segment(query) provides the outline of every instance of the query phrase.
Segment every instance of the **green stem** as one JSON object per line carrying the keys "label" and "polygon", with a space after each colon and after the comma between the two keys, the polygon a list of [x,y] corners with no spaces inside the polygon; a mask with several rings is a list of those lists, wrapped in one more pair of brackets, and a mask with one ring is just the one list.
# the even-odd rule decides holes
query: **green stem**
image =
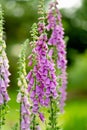
{"label": "green stem", "polygon": [[[57,117],[58,119],[57,115],[59,111],[57,104],[55,100],[53,100],[52,96],[50,99],[50,126],[51,130],[60,130],[60,127],[58,126]],[[50,130],[50,129],[49,128],[49,130]]]}
{"label": "green stem", "polygon": [[50,101],[51,113],[51,128],[54,130],[54,122],[53,124],[54,120],[54,116],[53,107],[53,103],[52,98],[51,96]]}
{"label": "green stem", "polygon": [[36,127],[35,120],[36,116],[34,114],[33,121],[33,129],[31,130],[35,130],[35,125]]}
{"label": "green stem", "polygon": [[6,106],[7,108],[6,104],[7,106],[6,102],[4,102],[3,109],[3,116],[2,121],[2,125],[5,125],[6,115],[7,113]]}
{"label": "green stem", "polygon": [[21,102],[20,104],[20,118],[19,118],[20,130],[21,130]]}

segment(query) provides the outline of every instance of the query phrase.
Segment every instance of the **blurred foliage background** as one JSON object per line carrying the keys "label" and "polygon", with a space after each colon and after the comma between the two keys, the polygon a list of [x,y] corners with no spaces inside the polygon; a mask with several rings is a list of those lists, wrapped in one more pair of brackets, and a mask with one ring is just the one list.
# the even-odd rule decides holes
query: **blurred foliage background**
{"label": "blurred foliage background", "polygon": [[[67,101],[66,100],[65,112],[60,118],[60,123],[64,123],[63,128],[65,130],[87,130],[87,0],[82,0],[82,4],[79,8],[61,9],[61,10],[63,17],[63,23],[65,30],[65,36],[68,36],[69,38],[67,45],[67,49],[68,69],[67,67],[68,74]],[[4,30],[5,34],[4,37],[6,41],[7,45],[7,54],[10,62],[10,66],[11,78],[10,76],[11,81],[9,89],[9,93],[11,98],[12,98],[10,102],[9,103],[9,112],[7,116],[7,122],[6,124],[3,128],[3,130],[10,130],[10,126],[11,127],[18,121],[19,115],[18,110],[19,106],[16,102],[16,97],[18,88],[17,87],[17,66],[18,56],[20,52],[21,45],[24,41],[25,39],[30,37],[30,29],[33,23],[37,21],[37,16],[38,18],[37,12],[37,8],[38,0],[0,0],[0,2],[2,5],[4,12],[4,17],[5,21],[4,26]],[[46,9],[50,0],[45,1],[46,7],[45,5]],[[28,51],[30,51],[30,47],[28,47]]]}

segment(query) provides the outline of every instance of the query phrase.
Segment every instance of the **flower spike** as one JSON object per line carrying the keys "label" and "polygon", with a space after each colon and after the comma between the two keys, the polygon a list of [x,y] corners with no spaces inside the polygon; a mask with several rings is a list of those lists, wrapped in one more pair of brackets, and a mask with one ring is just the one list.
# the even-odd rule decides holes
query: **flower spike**
{"label": "flower spike", "polygon": [[1,4],[0,7],[0,128],[2,124],[3,126],[5,119],[6,112],[6,108],[7,104],[6,106],[7,103],[10,99],[8,94],[7,89],[9,85],[10,80],[9,79],[10,74],[9,69],[9,63],[6,53],[5,48],[6,50],[6,45],[4,40],[3,37],[3,14]]}
{"label": "flower spike", "polygon": [[20,89],[19,88],[19,92],[17,98],[17,102],[21,103],[20,104],[20,130],[30,130],[30,121],[31,123],[30,118],[31,113],[30,110],[30,102],[28,96],[28,87],[26,79],[26,62],[25,64],[26,54],[25,56],[26,52],[26,49],[29,42],[28,38],[24,43],[22,49],[19,59],[19,72],[18,85]]}

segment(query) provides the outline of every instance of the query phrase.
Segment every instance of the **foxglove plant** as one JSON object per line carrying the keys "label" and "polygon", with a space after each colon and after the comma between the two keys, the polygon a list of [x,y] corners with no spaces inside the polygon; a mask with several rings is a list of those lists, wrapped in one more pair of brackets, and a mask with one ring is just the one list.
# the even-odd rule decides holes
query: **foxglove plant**
{"label": "foxglove plant", "polygon": [[[43,113],[40,112],[40,108],[43,107],[47,107],[49,112],[50,112],[49,121],[50,119],[49,124],[47,128],[47,130],[54,129],[59,129],[57,122],[58,114],[63,111],[64,103],[64,102],[66,98],[66,86],[67,82],[66,73],[66,62],[67,64],[66,57],[66,46],[63,39],[64,37],[64,31],[62,26],[61,15],[57,7],[58,4],[56,0],[51,4],[48,12],[47,13],[47,17],[45,18],[44,6],[43,5],[44,0],[41,0],[40,3],[39,7],[39,11],[38,11],[40,16],[39,19],[37,33],[33,34],[32,35],[34,40],[30,43],[35,45],[32,51],[33,55],[31,54],[29,57],[29,65],[32,66],[33,66],[28,75],[27,78],[29,82],[28,87],[29,92],[31,100],[32,100],[33,104],[32,112],[35,114],[37,114],[38,113],[41,120],[44,121],[45,119]],[[47,22],[47,23],[44,22],[48,21]],[[56,49],[56,53],[55,51]]]}
{"label": "foxglove plant", "polygon": [[[59,100],[60,104],[59,102],[60,107],[60,111],[63,112],[64,103],[66,99],[66,89],[67,81],[66,66],[67,62],[66,57],[66,46],[64,40],[64,29],[63,29],[61,17],[62,17],[59,11],[57,5],[58,7],[58,3],[57,0],[54,0],[56,1],[50,4],[49,12],[47,14],[47,23],[48,23],[46,27],[47,29],[47,31],[51,31],[52,32],[50,37],[48,41],[49,48],[51,48],[50,51],[52,50],[54,54],[53,53],[52,58],[56,55],[55,59],[54,60],[56,65],[56,69],[59,73],[58,75],[59,87],[58,92],[59,90],[60,96],[60,102]],[[56,53],[55,51],[56,49]]]}
{"label": "foxglove plant", "polygon": [[[36,119],[36,114],[38,110],[38,106],[36,98],[34,101],[35,96],[38,96],[34,94],[36,94],[35,88],[36,84],[36,79],[35,74],[34,70],[35,72],[36,57],[34,50],[35,50],[35,44],[37,39],[38,39],[37,35],[38,35],[37,29],[37,25],[35,22],[32,26],[32,28],[30,32],[31,32],[32,42],[31,40],[30,45],[32,49],[32,54],[30,54],[28,58],[29,60],[29,64],[28,64],[31,68],[27,76],[28,84],[28,91],[30,96],[30,100],[33,102],[31,102],[32,106],[31,109],[32,113],[31,130],[40,130],[40,127],[37,120]],[[40,117],[42,116],[40,115],[42,114],[38,113]]]}
{"label": "foxglove plant", "polygon": [[51,108],[50,112],[49,121],[49,127],[47,127],[47,130],[54,129],[60,129],[57,122],[59,112],[63,112],[63,108],[65,104],[66,94],[67,77],[66,70],[66,66],[67,62],[66,57],[66,46],[64,40],[64,30],[62,24],[61,15],[58,9],[58,4],[57,0],[54,1],[54,2],[50,4],[50,7],[48,12],[47,13],[47,18],[46,16],[47,21],[46,30],[47,28],[47,33],[48,33],[52,34],[49,36],[48,43],[49,53],[51,54],[51,58],[52,58],[55,64],[56,74],[58,83],[57,90],[58,96],[57,100],[51,100],[51,101],[50,104],[51,102],[50,108]]}
{"label": "foxglove plant", "polygon": [[31,113],[30,109],[31,105],[28,97],[28,87],[27,82],[25,76],[26,78],[26,68],[25,57],[26,59],[25,55],[26,57],[25,53],[27,46],[29,42],[29,40],[26,40],[23,46],[23,48],[20,55],[19,60],[19,72],[18,85],[20,89],[19,88],[19,92],[17,98],[17,102],[20,103],[20,130],[30,130],[30,126],[31,118],[30,120]]}
{"label": "foxglove plant", "polygon": [[2,9],[0,4],[0,127],[4,124],[6,111],[6,105],[7,103],[10,99],[8,94],[7,89],[9,85],[9,81],[11,81],[9,79],[10,73],[8,69],[9,69],[9,64],[7,56],[5,51],[6,47],[5,40],[4,42],[3,35],[3,14]]}
{"label": "foxglove plant", "polygon": [[[35,35],[34,33],[33,36],[38,39],[36,39],[31,43],[35,44],[35,46],[32,52],[33,53],[35,57],[34,56],[35,63],[33,63],[33,58],[31,54],[29,57],[29,65],[33,65],[33,67],[31,71],[29,73],[27,77],[27,78],[29,81],[28,88],[30,95],[31,101],[32,99],[33,105],[32,112],[35,114],[39,114],[40,119],[43,121],[45,120],[44,117],[43,113],[40,112],[40,107],[48,107],[50,103],[50,99],[52,96],[55,100],[56,99],[58,95],[57,92],[57,81],[55,71],[55,67],[54,69],[55,64],[53,62],[51,58],[49,58],[48,54],[47,37],[45,25],[44,13],[44,9],[43,4],[44,0],[40,1],[39,10],[39,14],[42,16],[39,19],[38,27],[38,31]],[[36,35],[37,34],[39,35]]]}
{"label": "foxglove plant", "polygon": [[[58,9],[58,4],[57,0],[50,4],[49,10],[46,14],[44,6],[44,0],[39,0],[38,13],[39,17],[38,20],[38,24],[34,23],[32,27],[31,34],[32,39],[30,43],[29,40],[25,40],[19,59],[19,75],[18,82],[19,90],[17,98],[17,102],[20,103],[20,130],[41,130],[40,126],[38,123],[38,117],[39,117],[41,121],[46,123],[48,125],[47,126],[46,130],[60,130],[60,128],[57,122],[58,122],[58,116],[61,111],[62,113],[64,108],[66,96],[67,75],[66,70],[67,66],[66,53],[66,46],[64,40],[64,31],[62,23],[62,18],[60,13]],[[3,39],[3,18],[1,6],[0,7],[0,129],[4,119],[5,111],[5,107],[10,98],[9,97],[7,92],[7,88],[9,85],[9,78],[10,74],[8,70],[9,68],[8,61],[5,50],[6,46],[6,45]],[[28,58],[29,62],[28,64],[29,68],[29,72],[27,75],[26,68],[26,51],[28,42],[32,51]],[[46,119],[45,114],[43,110],[44,110],[48,111],[49,121],[46,122]],[[16,125],[11,129],[17,129],[18,125]]]}

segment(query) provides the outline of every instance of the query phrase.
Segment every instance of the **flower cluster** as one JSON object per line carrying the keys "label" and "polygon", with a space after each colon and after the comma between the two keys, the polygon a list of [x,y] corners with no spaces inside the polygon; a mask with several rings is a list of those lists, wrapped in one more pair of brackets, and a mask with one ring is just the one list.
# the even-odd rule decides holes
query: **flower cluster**
{"label": "flower cluster", "polygon": [[25,56],[25,52],[27,45],[29,42],[29,40],[26,40],[23,46],[23,51],[22,49],[21,54],[19,60],[19,72],[18,85],[20,88],[17,98],[17,102],[21,103],[20,104],[20,124],[21,130],[30,130],[30,123],[31,121],[30,116],[31,114],[30,109],[30,105],[31,107],[30,102],[28,96],[28,89],[27,82],[25,76],[26,78],[26,71]]}
{"label": "flower cluster", "polygon": [[[45,117],[44,113],[41,108],[44,107],[51,112],[49,112],[49,120],[50,127],[49,125],[47,129],[59,129],[58,125],[57,124],[57,115],[59,111],[58,107],[60,107],[60,111],[63,111],[64,103],[64,102],[66,98],[66,86],[67,82],[66,77],[66,62],[67,64],[66,57],[66,46],[64,42],[64,30],[62,26],[61,14],[60,13],[57,7],[57,1],[53,2],[50,6],[49,10],[45,18],[45,15],[44,8],[43,4],[44,0],[41,0],[40,3],[38,11],[40,16],[38,24],[33,24],[31,32],[32,41],[30,43],[30,47],[32,48],[32,52],[29,56],[28,58],[29,62],[28,64],[30,68],[28,73],[27,76],[26,75],[23,66],[24,68],[25,59],[23,55],[21,55],[22,59],[20,63],[21,63],[20,74],[19,82],[18,83],[20,87],[20,91],[18,95],[18,99],[21,104],[21,120],[22,118],[21,124],[21,128],[23,128],[23,130],[31,129],[35,130],[36,129],[40,129],[39,125],[36,125],[36,119],[37,115],[43,123],[45,121]],[[28,83],[28,87],[24,78],[26,76]],[[32,112],[32,116],[31,120],[27,117],[31,118],[29,117]],[[58,106],[58,102],[59,104],[61,106]],[[55,54],[56,52],[56,56],[55,58]],[[29,110],[30,108],[30,111],[26,111]],[[28,101],[30,100],[30,103]],[[29,103],[29,104],[27,104],[25,103]],[[29,105],[28,106],[28,107],[25,106]],[[28,121],[28,122],[25,121],[29,120]]]}
{"label": "flower cluster", "polygon": [[[49,123],[47,123],[47,130],[55,130],[60,129],[57,122],[59,111],[63,112],[63,108],[65,104],[66,95],[67,75],[66,70],[67,66],[66,53],[66,46],[64,40],[64,31],[62,23],[62,18],[60,13],[58,9],[58,4],[57,0],[56,0],[51,4],[49,9],[47,13],[45,12],[44,5],[44,0],[39,0],[40,3],[38,7],[38,15],[40,15],[38,19],[39,20],[38,24],[34,23],[32,27],[31,34],[32,39],[30,43],[30,48],[32,48],[32,51],[28,58],[29,62],[28,64],[29,68],[29,72],[27,75],[26,70],[26,58],[25,54],[29,40],[25,40],[19,59],[19,75],[18,82],[19,90],[17,98],[17,102],[20,103],[20,130],[40,130],[40,127],[38,123],[37,115],[43,123],[46,120],[45,115],[42,108],[45,108],[49,113]],[[9,85],[9,79],[10,73],[8,69],[9,69],[9,65],[5,50],[6,46],[5,42],[3,38],[3,22],[1,6],[0,7],[0,113],[2,110],[2,106],[5,106],[6,104],[9,100],[9,96],[7,92],[7,88]],[[1,124],[2,122],[0,120],[0,127],[1,129]],[[1,119],[1,114],[0,117]]]}
{"label": "flower cluster", "polygon": [[[67,80],[66,75],[67,77],[66,70],[66,63],[67,65],[66,56],[66,46],[64,40],[63,41],[64,35],[64,30],[62,26],[61,14],[60,13],[57,7],[58,4],[56,0],[55,2],[54,2],[51,4],[50,5],[49,12],[47,14],[47,23],[48,23],[46,27],[47,29],[47,31],[52,31],[51,37],[49,38],[48,42],[49,48],[51,45],[51,49],[53,48],[55,47],[57,51],[57,58],[58,56],[57,60],[55,57],[56,61],[57,67],[60,72],[60,74],[58,74],[58,78],[60,82],[61,80],[61,83],[59,83],[60,87],[58,90],[59,92],[57,93],[60,93],[60,109],[62,113],[64,105],[64,104],[66,97],[66,88]],[[55,54],[55,50],[53,49],[53,50]]]}
{"label": "flower cluster", "polygon": [[[50,103],[50,99],[52,96],[55,100],[58,96],[57,91],[57,80],[55,72],[55,65],[51,57],[51,53],[48,54],[48,50],[47,41],[48,40],[46,32],[45,33],[46,29],[44,20],[44,16],[43,16],[39,18],[38,29],[37,28],[38,32],[38,39],[35,40],[37,41],[34,41],[35,46],[33,50],[34,51],[32,51],[35,56],[36,63],[32,63],[34,64],[32,69],[29,73],[27,77],[28,81],[29,81],[28,88],[30,94],[30,98],[31,98],[33,104],[32,111],[34,114],[38,113],[41,120],[44,121],[44,117],[43,113],[40,112],[39,109],[42,105],[43,106],[48,107]],[[32,57],[32,53],[29,57],[29,66],[30,64],[31,63],[33,58]],[[42,14],[44,14],[42,8],[41,7],[43,6],[39,6],[41,9],[39,9],[39,12]]]}
{"label": "flower cluster", "polygon": [[10,73],[8,69],[9,69],[8,59],[6,55],[5,48],[6,50],[6,45],[4,40],[3,37],[3,16],[1,6],[0,4],[0,105],[2,105],[10,100],[7,90],[7,88],[9,85],[9,79]]}

